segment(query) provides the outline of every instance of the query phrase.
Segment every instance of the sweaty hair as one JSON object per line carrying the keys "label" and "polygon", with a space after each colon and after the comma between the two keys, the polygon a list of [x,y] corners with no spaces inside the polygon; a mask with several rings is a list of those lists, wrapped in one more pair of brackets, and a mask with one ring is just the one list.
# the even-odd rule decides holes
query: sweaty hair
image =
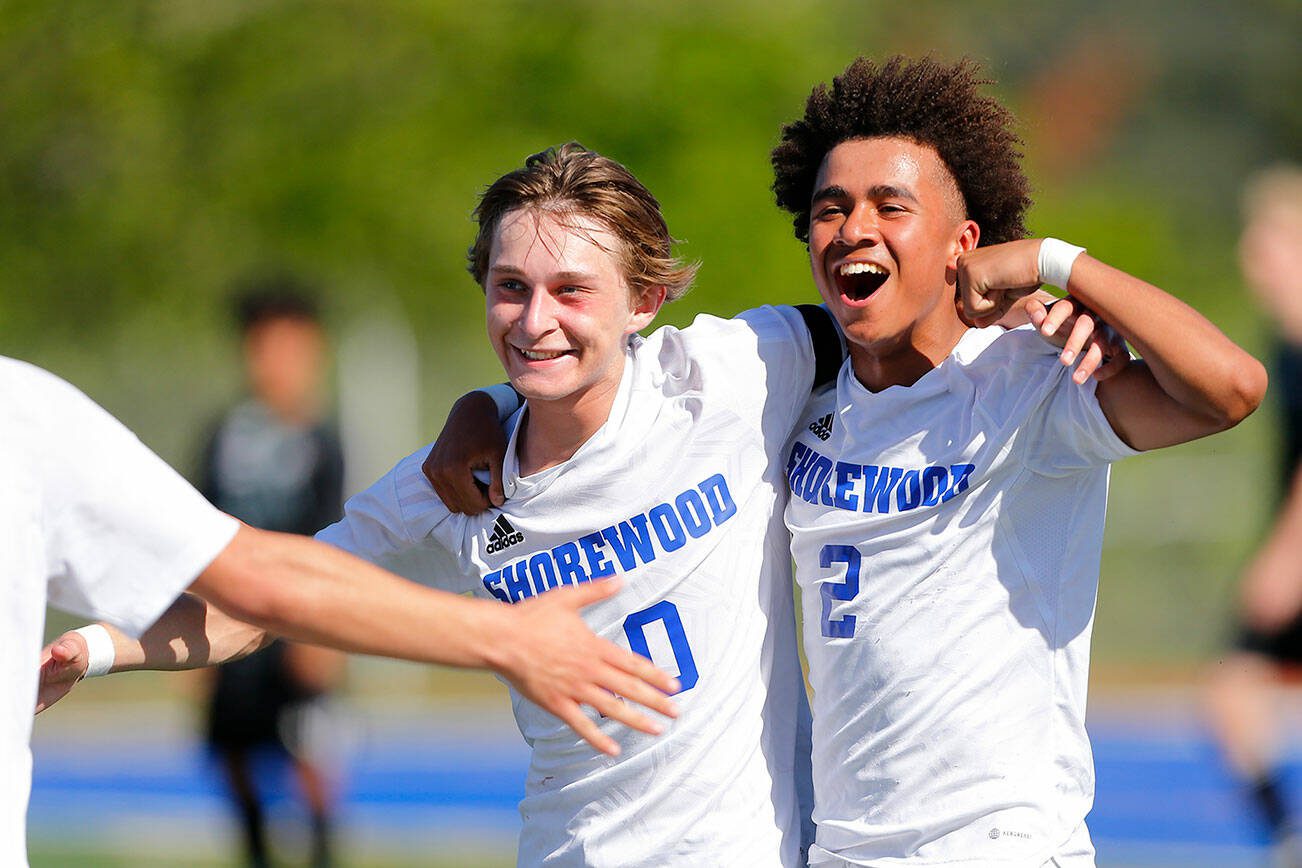
{"label": "sweaty hair", "polygon": [[639,298],[652,287],[665,286],[667,301],[681,297],[690,287],[699,265],[685,262],[673,255],[671,236],[656,199],[625,166],[573,142],[529,156],[523,167],[500,177],[485,190],[474,212],[479,227],[477,238],[468,251],[468,270],[482,287],[485,283],[493,240],[502,219],[513,210],[532,209],[562,217],[587,217],[598,221],[620,240],[620,250],[614,251],[632,293]]}
{"label": "sweaty hair", "polygon": [[270,320],[292,319],[320,324],[321,316],[314,289],[303,280],[288,272],[264,274],[244,280],[238,285],[233,303],[234,316],[241,334],[247,334],[253,327]]}
{"label": "sweaty hair", "polygon": [[780,142],[770,155],[775,175],[773,188],[779,206],[792,214],[796,238],[808,244],[811,201],[818,172],[826,155],[842,141],[880,137],[899,137],[934,149],[955,180],[967,218],[977,222],[982,246],[1026,237],[1024,214],[1030,203],[1029,184],[1021,168],[1021,141],[1012,130],[1013,116],[1005,107],[978,91],[990,81],[980,77],[977,65],[967,58],[951,65],[929,58],[913,60],[895,55],[880,66],[861,56],[828,86],[819,84],[809,96],[803,118],[784,126]]}

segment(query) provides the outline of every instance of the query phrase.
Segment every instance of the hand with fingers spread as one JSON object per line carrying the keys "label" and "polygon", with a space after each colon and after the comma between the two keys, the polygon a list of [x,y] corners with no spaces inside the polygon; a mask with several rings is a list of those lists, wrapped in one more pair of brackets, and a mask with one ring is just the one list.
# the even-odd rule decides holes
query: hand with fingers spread
{"label": "hand with fingers spread", "polygon": [[86,639],[76,631],[68,631],[46,646],[41,652],[38,694],[35,713],[40,713],[67,695],[77,683],[85,676],[89,662],[89,652]]}
{"label": "hand with fingers spread", "polygon": [[1027,300],[1026,309],[1032,323],[1047,341],[1063,349],[1059,359],[1065,367],[1079,361],[1072,376],[1074,383],[1083,384],[1092,376],[1101,382],[1117,374],[1129,364],[1131,358],[1124,339],[1077,300],[1069,296],[1047,305],[1036,297]]}
{"label": "hand with fingers spread", "polygon": [[[494,506],[499,507],[505,502],[502,483],[502,465],[508,443],[496,404],[485,392],[478,390],[466,394],[453,405],[443,429],[421,468],[440,499],[452,512],[469,515],[479,514]],[[489,472],[491,480],[486,487],[473,476],[476,470]]]}
{"label": "hand with fingers spread", "polygon": [[1042,283],[1038,265],[1039,239],[1023,239],[974,249],[958,256],[956,271],[957,287],[963,313],[968,321],[979,327],[994,325],[1021,299],[1037,290]]}
{"label": "hand with fingers spread", "polygon": [[641,656],[594,636],[578,614],[580,609],[612,596],[621,586],[618,579],[603,579],[547,592],[504,609],[512,621],[508,640],[501,645],[511,656],[495,668],[527,698],[562,720],[596,749],[611,756],[619,755],[620,748],[579,706],[587,704],[605,716],[642,732],[659,735],[664,726],[636,708],[632,702],[669,717],[677,717],[677,708],[669,696],[678,690],[678,682]]}

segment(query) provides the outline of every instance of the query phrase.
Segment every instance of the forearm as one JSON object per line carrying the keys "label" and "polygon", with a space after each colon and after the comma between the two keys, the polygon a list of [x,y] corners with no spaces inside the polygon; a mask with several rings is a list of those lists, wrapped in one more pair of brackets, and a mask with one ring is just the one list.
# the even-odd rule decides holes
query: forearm
{"label": "forearm", "polygon": [[1269,568],[1302,573],[1302,470],[1296,470],[1291,481],[1289,493],[1280,508],[1270,532],[1259,551],[1250,570]]}
{"label": "forearm", "polygon": [[274,638],[261,628],[239,621],[202,599],[191,594],[184,594],[137,640],[108,625],[104,625],[113,641],[115,656],[111,672],[138,670],[184,670],[219,664],[240,658],[265,646]]}
{"label": "forearm", "polygon": [[509,646],[509,613],[500,605],[429,589],[407,581],[333,547],[305,538],[242,527],[230,544],[190,589],[239,618],[294,640],[333,647],[346,651],[464,667],[484,667],[501,671]]}
{"label": "forearm", "polygon": [[1082,253],[1073,264],[1067,290],[1120,333],[1142,355],[1158,387],[1181,407],[1207,421],[1210,433],[1236,424],[1255,409],[1265,388],[1265,371],[1258,361],[1227,338],[1215,325],[1185,303],[1158,288]]}

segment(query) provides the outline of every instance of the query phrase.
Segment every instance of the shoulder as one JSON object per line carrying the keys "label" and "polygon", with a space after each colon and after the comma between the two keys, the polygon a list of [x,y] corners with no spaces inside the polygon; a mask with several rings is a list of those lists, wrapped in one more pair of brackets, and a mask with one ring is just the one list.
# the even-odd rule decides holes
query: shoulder
{"label": "shoulder", "polygon": [[1022,326],[1008,331],[996,326],[983,329],[971,329],[962,339],[954,354],[961,364],[979,368],[1011,365],[1022,366],[1035,366],[1053,364],[1060,351],[1043,339],[1032,326]]}
{"label": "shoulder", "polygon": [[73,384],[42,368],[22,361],[0,357],[0,398],[5,401],[5,422],[18,439],[31,441],[52,456],[71,441],[92,441],[103,437],[102,447],[97,446],[97,451],[105,454],[121,440],[139,441],[113,416]]}
{"label": "shoulder", "polygon": [[413,516],[436,510],[447,512],[424,475],[422,466],[432,444],[427,444],[402,459],[367,488],[349,498],[345,513],[354,514],[360,511],[375,512],[391,516],[393,520],[405,523]]}
{"label": "shoulder", "polygon": [[398,462],[381,481],[387,483],[400,503],[422,504],[431,501],[441,504],[431,485],[424,475],[423,464],[433,445],[432,442],[421,447]]}
{"label": "shoulder", "polygon": [[734,339],[789,340],[808,331],[801,313],[796,307],[767,305],[743,311],[730,319],[704,313],[698,314],[688,326],[681,328],[673,326],[662,326],[647,337],[647,345],[707,345],[714,341]]}
{"label": "shoulder", "polygon": [[945,366],[944,378],[952,394],[969,396],[977,402],[973,409],[983,417],[1005,423],[1013,419],[1026,419],[1065,383],[1071,385],[1069,370],[1059,362],[1057,349],[1041,338],[1033,328],[1026,327],[1005,331],[997,327],[970,330],[955,349],[952,359],[955,364]]}
{"label": "shoulder", "polygon": [[74,386],[56,375],[35,365],[19,360],[0,356],[0,389],[4,390],[6,399],[19,399],[46,398],[62,402],[92,404],[94,403]]}
{"label": "shoulder", "polygon": [[770,363],[775,359],[808,355],[810,351],[809,327],[800,311],[793,306],[763,306],[745,311],[732,318],[724,318],[708,314],[700,314],[687,327],[662,326],[634,348],[642,359],[656,359],[668,372],[720,361],[733,365],[744,364],[748,361]]}

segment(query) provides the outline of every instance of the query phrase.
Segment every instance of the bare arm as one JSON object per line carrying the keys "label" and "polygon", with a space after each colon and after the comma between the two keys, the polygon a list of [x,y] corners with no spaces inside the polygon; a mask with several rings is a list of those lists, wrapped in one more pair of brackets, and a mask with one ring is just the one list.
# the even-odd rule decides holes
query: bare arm
{"label": "bare arm", "polygon": [[1245,571],[1241,592],[1244,617],[1249,626],[1265,632],[1272,632],[1286,626],[1302,609],[1302,468],[1294,473],[1288,495],[1267,538]]}
{"label": "bare arm", "polygon": [[[108,633],[114,648],[114,661],[109,673],[137,670],[185,670],[223,663],[243,657],[267,645],[274,638],[263,629],[237,620],[193,594],[183,594],[138,640],[130,637],[108,624],[100,624]],[[86,640],[77,631],[67,631],[43,650],[37,708],[37,714],[66,695],[85,674],[89,660]]]}
{"label": "bare arm", "polygon": [[[1134,346],[1143,358],[1098,386],[1098,401],[1114,430],[1132,448],[1146,450],[1185,442],[1232,427],[1254,410],[1264,395],[1267,377],[1261,364],[1229,339],[1197,311],[1162,290],[1082,253],[1075,261],[1066,289]],[[974,319],[988,318],[1038,285],[1038,238],[980,248],[963,256],[958,267],[965,304]]]}
{"label": "bare arm", "polygon": [[[231,542],[189,588],[212,605],[187,602],[168,611],[169,624],[150,628],[156,642],[134,642],[116,633],[115,648],[126,655],[120,668],[189,668],[216,662],[266,638],[252,623],[277,635],[347,651],[463,667],[490,669],[502,675],[525,696],[563,720],[598,749],[614,755],[619,747],[580,710],[581,703],[643,732],[658,733],[663,727],[620,697],[672,717],[677,712],[668,695],[678,689],[675,681],[642,657],[592,635],[577,611],[618,591],[619,582],[609,580],[558,589],[514,605],[472,599],[419,586],[335,548],[304,537],[261,531],[243,525]],[[44,683],[54,647],[48,648],[43,667]]]}
{"label": "bare arm", "polygon": [[[504,503],[502,468],[508,441],[503,429],[498,406],[481,389],[467,393],[454,403],[444,427],[421,467],[440,499],[451,512],[473,515]],[[486,490],[473,477],[473,470],[488,470],[491,481]]]}

